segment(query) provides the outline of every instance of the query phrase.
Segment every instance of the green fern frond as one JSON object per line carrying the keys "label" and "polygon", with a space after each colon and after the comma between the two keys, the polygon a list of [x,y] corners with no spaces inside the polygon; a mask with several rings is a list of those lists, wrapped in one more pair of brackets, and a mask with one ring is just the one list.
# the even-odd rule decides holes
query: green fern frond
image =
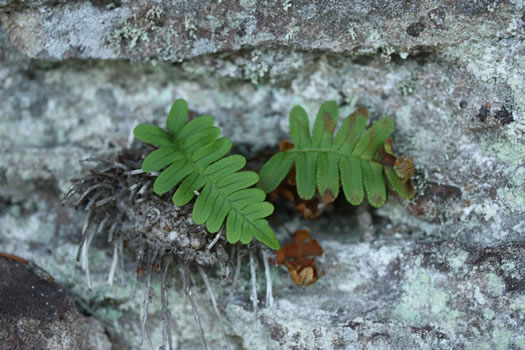
{"label": "green fern frond", "polygon": [[268,193],[276,189],[286,176],[294,164],[295,167],[297,191],[300,197],[307,200],[313,198],[317,190],[325,202],[331,202],[338,196],[341,186],[348,202],[356,206],[362,203],[366,192],[369,203],[376,208],[385,205],[387,193],[383,171],[393,188],[404,198],[410,199],[415,195],[409,179],[400,177],[394,168],[395,160],[393,156],[390,135],[393,130],[393,121],[389,118],[380,119],[367,129],[368,115],[366,109],[360,108],[345,119],[336,134],[334,134],[338,120],[338,106],[335,101],[328,101],[321,106],[314,123],[311,135],[308,116],[303,107],[295,106],[290,113],[290,133],[294,148],[275,153],[261,169],[258,187]]}
{"label": "green fern frond", "polygon": [[142,141],[160,147],[145,158],[142,165],[142,171],[149,172],[163,170],[154,183],[154,192],[162,195],[177,187],[172,199],[175,205],[182,206],[188,203],[198,194],[193,209],[192,216],[195,224],[205,224],[209,233],[217,233],[226,220],[226,237],[228,242],[235,243],[239,241],[245,244],[251,241],[254,236],[261,242],[274,249],[279,249],[279,243],[273,231],[265,218],[273,213],[273,205],[265,201],[266,195],[262,190],[250,187],[259,181],[259,176],[253,171],[239,171],[246,163],[245,158],[239,155],[225,156],[231,150],[232,144],[230,138],[222,137],[219,129],[213,126],[213,119],[209,116],[202,116],[188,122],[188,107],[186,101],[178,99],[174,103],[167,117],[166,130],[153,125],[139,125],[134,130],[135,137]]}

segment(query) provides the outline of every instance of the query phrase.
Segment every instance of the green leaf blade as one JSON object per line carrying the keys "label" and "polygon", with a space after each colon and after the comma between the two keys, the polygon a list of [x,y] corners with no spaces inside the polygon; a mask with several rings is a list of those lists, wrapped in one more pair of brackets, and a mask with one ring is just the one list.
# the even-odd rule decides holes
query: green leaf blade
{"label": "green leaf blade", "polygon": [[272,214],[274,210],[274,206],[268,202],[258,202],[249,205],[243,208],[241,212],[245,217],[252,221],[264,218]]}
{"label": "green leaf blade", "polygon": [[362,171],[360,159],[352,157],[341,157],[339,161],[340,161],[340,172],[341,182],[343,189],[344,194],[347,201],[353,205],[359,205],[363,202],[364,198],[364,188]]}
{"label": "green leaf blade", "polygon": [[307,200],[313,198],[316,188],[316,170],[317,152],[301,152],[297,154],[296,163],[296,180],[297,190],[300,197]]}
{"label": "green leaf blade", "polygon": [[244,221],[242,217],[237,212],[232,210],[229,214],[226,221],[226,237],[228,242],[232,244],[238,243],[242,235],[243,229],[242,231]]}
{"label": "green leaf blade", "polygon": [[402,181],[395,172],[393,168],[389,167],[385,167],[385,174],[389,182],[394,190],[403,198],[409,200],[413,199],[415,195],[415,189],[410,180],[406,181]]}
{"label": "green leaf blade", "polygon": [[338,116],[339,112],[337,103],[334,101],[326,101],[320,108],[316,118],[312,132],[312,147],[319,148],[331,148],[335,128],[337,124],[338,120]]}
{"label": "green leaf blade", "polygon": [[193,221],[197,224],[204,224],[209,217],[211,213],[216,201],[220,194],[214,186],[208,183],[198,197],[193,208],[192,215]]}
{"label": "green leaf blade", "polygon": [[269,193],[276,189],[286,176],[289,172],[296,158],[296,153],[288,152],[284,152],[279,152],[272,156],[264,165],[259,174],[260,178],[257,187],[261,188],[264,192]]}
{"label": "green leaf blade", "polygon": [[334,153],[326,153],[319,153],[317,163],[317,177],[318,191],[325,203],[333,202],[338,195],[340,186],[338,166],[338,155]]}
{"label": "green leaf blade", "polygon": [[222,225],[227,215],[231,211],[231,207],[227,200],[223,196],[219,196],[216,201],[213,207],[209,217],[206,223],[207,230],[211,233],[218,232]]}
{"label": "green leaf blade", "polygon": [[230,151],[232,147],[232,143],[230,139],[225,137],[222,137],[207,145],[202,147],[195,151],[192,157],[192,161],[195,162],[197,167],[204,169],[210,164],[222,158]]}
{"label": "green leaf blade", "polygon": [[364,180],[365,190],[367,195],[368,201],[373,207],[378,208],[382,207],[386,201],[386,184],[385,184],[382,172],[383,172],[383,168],[381,164],[364,160],[361,160],[362,167]]}
{"label": "green leaf blade", "polygon": [[255,203],[264,201],[265,197],[266,197],[265,192],[257,188],[249,188],[238,191],[231,195],[230,199],[234,207],[241,211],[247,206]]}
{"label": "green leaf blade", "polygon": [[144,160],[142,166],[142,170],[146,172],[158,171],[169,165],[174,162],[183,158],[183,155],[179,152],[175,146],[169,145],[171,146],[163,146],[149,154]]}
{"label": "green leaf blade", "polygon": [[336,149],[343,153],[350,155],[354,149],[361,135],[365,129],[368,122],[368,111],[364,108],[360,108],[344,119],[341,127],[336,134],[334,141],[334,149]]}
{"label": "green leaf blade", "polygon": [[179,144],[183,144],[186,140],[189,137],[199,130],[213,126],[213,118],[210,116],[200,116],[190,121],[184,125],[180,132],[177,132],[176,139]]}
{"label": "green leaf blade", "polygon": [[173,144],[173,143],[170,139],[169,135],[161,128],[157,126],[149,124],[143,124],[136,126],[133,132],[135,137],[141,141],[147,144],[151,144],[157,146],[169,146]]}
{"label": "green leaf blade", "polygon": [[255,172],[251,171],[244,171],[238,172],[227,176],[218,182],[217,185],[224,194],[229,195],[235,192],[253,185],[258,182],[259,178]]}
{"label": "green leaf blade", "polygon": [[393,131],[393,123],[392,119],[388,118],[384,118],[375,122],[365,133],[356,146],[352,154],[366,160],[371,160],[377,151],[384,143],[384,142]]}
{"label": "green leaf blade", "polygon": [[187,102],[183,99],[177,99],[172,105],[167,118],[166,125],[166,129],[170,135],[175,136],[179,132],[180,132],[183,127],[186,123],[188,118],[188,107]]}
{"label": "green leaf blade", "polygon": [[191,158],[194,153],[201,148],[211,143],[217,139],[220,135],[220,130],[216,127],[206,127],[194,132],[193,134],[188,136],[184,141],[182,145],[182,149],[188,154],[188,158]]}
{"label": "green leaf blade", "polygon": [[176,161],[171,165],[167,168],[159,175],[154,183],[154,192],[160,195],[164,194],[169,191],[176,186],[188,175],[192,172],[192,166],[186,160],[182,159]]}
{"label": "green leaf blade", "polygon": [[254,225],[257,229],[255,230],[254,234],[257,240],[263,243],[269,247],[276,250],[280,249],[280,245],[274,232],[266,220],[257,220]]}
{"label": "green leaf blade", "polygon": [[241,169],[245,166],[246,162],[245,158],[240,155],[232,155],[221,159],[210,165],[205,169],[203,173],[207,176],[213,181],[218,181],[222,179],[227,175],[231,174]]}
{"label": "green leaf blade", "polygon": [[290,133],[292,141],[294,144],[295,148],[305,148],[310,147],[312,143],[311,140],[309,126],[309,121],[308,116],[305,110],[300,106],[296,106],[291,110],[289,119],[290,127]]}
{"label": "green leaf blade", "polygon": [[206,183],[206,179],[199,174],[195,172],[185,178],[179,186],[174,194],[172,198],[174,204],[179,207],[184,205],[191,201],[195,195],[195,191],[199,191]]}

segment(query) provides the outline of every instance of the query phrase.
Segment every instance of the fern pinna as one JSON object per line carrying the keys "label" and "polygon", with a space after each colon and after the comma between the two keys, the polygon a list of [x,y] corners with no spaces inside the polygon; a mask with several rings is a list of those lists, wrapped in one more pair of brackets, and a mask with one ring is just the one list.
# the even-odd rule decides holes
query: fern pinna
{"label": "fern pinna", "polygon": [[186,101],[179,99],[174,102],[168,116],[165,130],[154,125],[144,124],[137,126],[134,130],[134,135],[143,142],[159,147],[145,158],[142,165],[142,171],[149,172],[163,170],[154,183],[154,192],[160,195],[164,194],[178,186],[172,198],[175,205],[182,206],[188,203],[198,194],[192,213],[193,221],[197,224],[205,224],[210,233],[218,232],[226,219],[226,237],[228,242],[235,243],[239,241],[246,244],[254,237],[271,248],[278,249],[279,243],[274,232],[265,218],[273,213],[273,205],[265,201],[266,195],[262,190],[250,187],[259,181],[259,176],[253,171],[239,171],[247,163],[242,155],[230,155],[225,157],[232,147],[231,139],[220,136],[220,130],[213,126],[213,118],[205,114],[188,122],[188,107]]}
{"label": "fern pinna", "polygon": [[325,203],[332,202],[338,196],[341,185],[347,201],[354,205],[363,203],[365,191],[369,202],[373,207],[382,207],[386,201],[386,186],[383,172],[396,192],[404,198],[411,199],[416,194],[409,178],[413,175],[413,163],[411,158],[394,157],[392,141],[389,137],[393,130],[393,121],[389,118],[380,119],[365,131],[368,121],[368,114],[365,108],[360,108],[345,119],[334,137],[334,133],[338,120],[338,104],[334,101],[328,101],[321,106],[314,123],[311,135],[308,116],[303,107],[295,106],[290,113],[290,131],[293,147],[277,153],[271,157],[261,170],[258,187],[269,193],[276,189],[286,176],[294,164],[295,166],[297,192],[302,199],[312,199],[317,190]]}

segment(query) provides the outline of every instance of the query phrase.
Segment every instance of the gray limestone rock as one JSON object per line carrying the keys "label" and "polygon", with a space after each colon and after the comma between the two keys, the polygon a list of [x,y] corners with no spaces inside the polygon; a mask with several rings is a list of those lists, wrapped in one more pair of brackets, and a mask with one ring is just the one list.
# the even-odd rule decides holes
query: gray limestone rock
{"label": "gray limestone rock", "polygon": [[[102,239],[94,240],[91,252],[93,290],[86,289],[84,272],[74,258],[85,215],[60,206],[71,179],[84,173],[78,159],[115,153],[127,144],[134,125],[145,122],[162,123],[172,102],[180,96],[188,101],[192,115],[211,114],[225,135],[231,137],[237,150],[250,157],[270,152],[289,134],[287,116],[293,105],[302,104],[313,118],[322,102],[331,98],[340,104],[342,118],[359,106],[368,107],[372,120],[388,115],[395,121],[394,144],[397,153],[415,158],[418,196],[407,202],[391,194],[386,206],[378,210],[354,209],[340,202],[318,221],[305,221],[284,210],[273,222],[282,243],[287,239],[286,229],[307,228],[326,250],[318,265],[325,275],[308,289],[295,286],[285,270],[272,269],[275,305],[259,311],[257,332],[251,307],[248,269],[242,271],[242,281],[224,313],[227,340],[233,349],[373,349],[442,348],[525,349],[525,293],[523,249],[525,238],[525,4],[521,1],[325,1],[321,2],[277,1],[49,1],[0,1],[0,218],[0,245],[3,251],[27,257],[50,272],[75,301],[102,323],[116,347],[139,347],[142,294],[141,278],[134,293],[135,255],[126,253],[123,285],[106,285],[113,247]],[[180,277],[174,270],[168,299],[173,320],[174,338],[183,349],[200,346],[190,306],[181,290]],[[158,349],[163,340],[159,276],[154,274],[145,345]],[[199,288],[196,295],[207,340],[211,348],[220,347],[223,341],[205,289]],[[216,278],[211,278],[218,297],[229,293]],[[263,269],[258,268],[259,294],[264,295]]]}

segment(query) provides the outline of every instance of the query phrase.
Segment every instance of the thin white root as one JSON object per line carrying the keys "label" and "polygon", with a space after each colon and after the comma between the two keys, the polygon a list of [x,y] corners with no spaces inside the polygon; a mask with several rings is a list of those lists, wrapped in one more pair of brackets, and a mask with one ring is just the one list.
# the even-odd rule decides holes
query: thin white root
{"label": "thin white root", "polygon": [[225,310],[229,303],[236,289],[238,283],[241,267],[241,261],[242,253],[241,249],[238,249],[237,253],[236,266],[234,274],[233,281],[230,292],[226,300],[220,309]]}
{"label": "thin white root", "polygon": [[173,258],[171,254],[166,258],[166,260],[162,277],[161,292],[162,313],[163,317],[162,347],[162,349],[166,349],[167,342],[169,346],[169,350],[173,350],[173,346],[171,330],[170,318],[170,312],[168,308],[168,301],[166,296],[168,287],[167,284],[167,272]]}
{"label": "thin white root", "polygon": [[102,183],[101,185],[100,183],[91,186],[87,189],[85,191],[77,201],[72,204],[76,207],[92,192],[92,191],[98,188],[104,187],[107,188],[112,189],[114,188],[109,185],[105,184]]}
{"label": "thin white root", "polygon": [[181,267],[181,273],[183,277],[183,288],[186,295],[190,301],[192,308],[195,321],[199,329],[200,333],[201,342],[204,350],[208,349],[204,335],[204,332],[201,324],[199,315],[198,313],[196,304],[193,297],[193,293],[189,281],[189,271],[188,266],[183,266],[185,267]]}
{"label": "thin white root", "polygon": [[224,348],[227,349],[229,348],[227,343],[226,338],[224,327],[224,325],[221,314],[218,308],[215,297],[212,290],[211,285],[207,276],[205,272],[201,266],[198,266],[199,273],[200,273],[207,288],[213,307],[215,312],[218,319],[222,334],[224,343]]}
{"label": "thin white root", "polygon": [[119,270],[120,282],[123,287],[125,283],[124,276],[124,261],[123,242],[123,238],[121,235],[118,240],[119,244],[119,257],[120,255],[119,264]]}
{"label": "thin white root", "polygon": [[108,239],[107,241],[108,243],[112,242],[113,238],[113,235],[116,229],[118,222],[118,217],[117,219],[110,227],[108,235]]}
{"label": "thin white root", "polygon": [[221,229],[216,235],[214,239],[210,243],[207,248],[207,250],[212,250],[210,249],[214,247],[213,246],[217,243],[220,238],[222,234],[223,230]]}
{"label": "thin white root", "polygon": [[266,283],[266,307],[272,307],[273,305],[272,285],[271,274],[269,263],[269,256],[266,251],[262,247],[262,254],[265,271]]}
{"label": "thin white root", "polygon": [[96,232],[95,230],[90,230],[89,234],[86,240],[86,243],[82,246],[81,259],[81,265],[82,269],[86,272],[86,279],[88,287],[89,291],[90,289],[91,291],[92,287],[90,276],[89,263],[89,255],[88,253],[91,242]]}
{"label": "thin white root", "polygon": [[119,195],[120,194],[115,194],[115,195],[105,198],[94,203],[93,204],[93,208],[96,208],[106,204],[110,202],[118,199]]}
{"label": "thin white root", "polygon": [[136,271],[133,286],[132,298],[135,298],[138,282],[139,277],[139,273],[142,269],[142,264],[144,253],[144,247],[140,246],[137,252],[137,256]]}
{"label": "thin white root", "polygon": [[[86,278],[89,291],[92,287],[90,276],[89,263],[89,253],[88,255],[89,248],[93,239],[96,234],[102,231],[104,227],[106,222],[109,218],[109,215],[106,215],[103,220],[99,223],[97,230],[89,230],[89,227],[86,227],[84,234],[85,237],[87,233],[87,237],[82,239],[80,254],[81,258],[81,265],[82,269],[86,272]],[[78,253],[77,255],[77,261],[79,258]]]}
{"label": "thin white root", "polygon": [[97,229],[96,234],[97,234],[101,233],[107,221],[110,217],[110,215],[108,214],[106,214],[102,221],[100,223]]}
{"label": "thin white root", "polygon": [[137,169],[129,171],[125,174],[128,175],[135,175],[142,174],[145,172],[141,169]]}
{"label": "thin white root", "polygon": [[142,346],[144,338],[145,328],[147,320],[149,303],[149,299],[151,286],[151,280],[152,272],[150,267],[154,262],[157,254],[153,254],[148,265],[145,270],[146,276],[146,284],[144,293],[143,310],[142,321],[141,326],[140,345]]}
{"label": "thin white root", "polygon": [[113,244],[114,246],[113,257],[109,274],[108,279],[108,283],[111,287],[113,285],[114,277],[117,266],[118,260],[119,242],[114,240]]}
{"label": "thin white root", "polygon": [[255,320],[255,328],[257,332],[259,328],[258,323],[258,301],[257,294],[256,271],[256,266],[253,252],[251,249],[249,252],[250,271],[251,275],[252,289],[252,293],[250,298],[252,302]]}
{"label": "thin white root", "polygon": [[88,232],[93,215],[94,214],[90,213],[88,218],[85,222],[82,231],[81,239],[78,250],[77,251],[77,255],[76,259],[79,263],[84,250],[83,248],[85,244],[87,238]]}
{"label": "thin white root", "polygon": [[140,189],[137,193],[139,195],[143,195],[148,187],[151,185],[151,181],[149,181],[145,183]]}
{"label": "thin white root", "polygon": [[85,211],[89,211],[90,209],[94,208],[95,202],[99,200],[99,198],[103,197],[104,193],[102,192],[96,192],[90,200],[89,200],[84,209]]}

